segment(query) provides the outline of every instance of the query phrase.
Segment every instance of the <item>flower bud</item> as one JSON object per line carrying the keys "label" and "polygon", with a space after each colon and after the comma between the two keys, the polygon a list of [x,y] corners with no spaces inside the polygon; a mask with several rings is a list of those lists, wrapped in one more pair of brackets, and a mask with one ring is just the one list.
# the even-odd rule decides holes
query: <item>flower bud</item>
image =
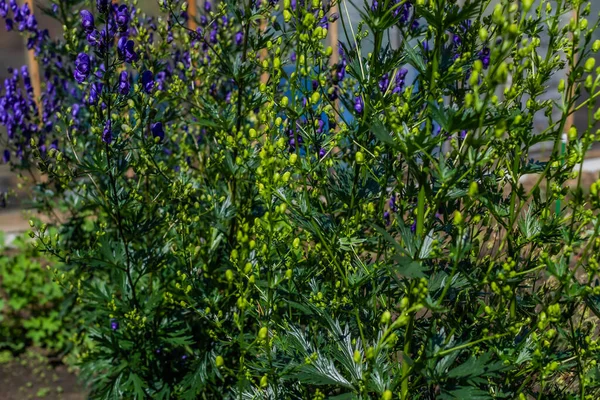
{"label": "flower bud", "polygon": [[459,225],[463,222],[463,218],[461,212],[457,210],[456,212],[455,210],[453,217],[453,221],[454,225]]}
{"label": "flower bud", "polygon": [[600,51],[600,40],[595,40],[592,46],[592,48],[593,52],[597,52]]}
{"label": "flower bud", "polygon": [[290,22],[292,15],[289,10],[288,11],[287,9],[283,11],[284,21],[286,22]]}
{"label": "flower bud", "polygon": [[258,333],[258,337],[261,341],[262,340],[266,339],[268,334],[268,330],[267,327],[261,327]]}
{"label": "flower bud", "polygon": [[488,38],[489,34],[486,28],[485,27],[481,27],[479,31],[479,37],[482,42],[485,42]]}
{"label": "flower bud", "polygon": [[380,321],[382,325],[385,325],[389,323],[391,319],[391,314],[389,311],[385,311],[382,315]]}
{"label": "flower bud", "polygon": [[263,388],[266,388],[268,385],[268,379],[267,375],[265,375],[261,378],[260,382],[260,386]]}
{"label": "flower bud", "polygon": [[393,395],[391,391],[390,390],[386,390],[382,395],[381,400],[392,400]]}
{"label": "flower bud", "polygon": [[364,154],[360,151],[358,151],[355,155],[356,162],[359,164],[360,164],[364,163],[365,157],[364,159]]}
{"label": "flower bud", "polygon": [[523,0],[522,3],[524,11],[527,12],[530,10],[533,4],[534,0]]}
{"label": "flower bud", "polygon": [[475,197],[478,193],[478,186],[477,182],[471,182],[470,186],[469,187],[469,191],[468,193],[470,197]]}
{"label": "flower bud", "polygon": [[299,248],[300,243],[300,239],[296,237],[293,241],[292,245],[293,245],[294,248]]}
{"label": "flower bud", "polygon": [[219,356],[216,357],[215,362],[216,366],[219,368],[223,366],[224,365],[224,361],[223,357],[219,355]]}
{"label": "flower bud", "polygon": [[596,61],[594,58],[590,57],[585,63],[584,68],[585,71],[589,73],[591,73],[595,67]]}
{"label": "flower bud", "polygon": [[568,137],[569,141],[573,141],[577,139],[578,136],[577,129],[576,127],[571,127],[568,132]]}
{"label": "flower bud", "polygon": [[319,92],[314,92],[311,96],[310,101],[313,105],[318,103],[321,97]]}

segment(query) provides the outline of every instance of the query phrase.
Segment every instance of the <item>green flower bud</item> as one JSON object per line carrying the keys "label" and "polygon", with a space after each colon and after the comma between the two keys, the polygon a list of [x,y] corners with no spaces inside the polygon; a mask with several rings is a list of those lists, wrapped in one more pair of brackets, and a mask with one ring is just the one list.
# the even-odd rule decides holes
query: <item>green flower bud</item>
{"label": "green flower bud", "polygon": [[284,21],[286,22],[290,22],[292,15],[290,11],[286,9],[286,10],[283,11]]}
{"label": "green flower bud", "polygon": [[381,400],[391,400],[393,396],[393,394],[390,390],[386,390],[382,395]]}
{"label": "green flower bud", "polygon": [[482,27],[479,31],[479,37],[482,42],[485,42],[488,38],[489,34],[486,28]]}
{"label": "green flower bud", "polygon": [[595,67],[596,61],[595,59],[590,57],[585,63],[584,68],[585,71],[589,73],[593,71],[594,67]]}
{"label": "green flower bud", "polygon": [[593,52],[597,52],[600,51],[600,40],[595,40],[592,46],[592,48]]}
{"label": "green flower bud", "polygon": [[356,162],[359,164],[360,164],[364,163],[365,157],[364,159],[364,154],[360,151],[358,151],[355,155]]}
{"label": "green flower bud", "polygon": [[384,325],[388,324],[391,320],[391,314],[389,311],[385,311],[382,315],[380,321],[382,325]]}
{"label": "green flower bud", "polygon": [[219,368],[223,366],[224,365],[224,361],[223,357],[219,355],[219,356],[216,357],[215,362],[216,366]]}
{"label": "green flower bud", "polygon": [[534,0],[523,0],[522,3],[524,11],[527,12],[530,10],[533,4]]}
{"label": "green flower bud", "polygon": [[232,282],[234,278],[234,276],[232,270],[228,269],[225,272],[226,280],[230,282]]}
{"label": "green flower bud", "polygon": [[300,239],[297,237],[294,239],[292,244],[294,248],[299,248],[300,243]]}
{"label": "green flower bud", "polygon": [[456,210],[454,213],[453,217],[453,221],[454,225],[458,225],[462,224],[463,220],[463,219],[462,215],[460,211]]}
{"label": "green flower bud", "polygon": [[262,340],[266,339],[268,334],[268,330],[267,327],[261,327],[258,333],[258,338]]}
{"label": "green flower bud", "polygon": [[470,186],[469,187],[469,191],[468,193],[470,197],[475,197],[478,193],[478,186],[477,182],[471,182]]}
{"label": "green flower bud", "polygon": [[561,93],[564,91],[565,87],[565,80],[563,79],[562,78],[559,82],[557,90]]}
{"label": "green flower bud", "polygon": [[266,388],[268,385],[268,379],[267,375],[265,375],[261,378],[260,382],[260,386],[263,388]]}
{"label": "green flower bud", "polygon": [[577,130],[577,128],[573,126],[569,129],[568,134],[569,141],[573,141],[577,139],[578,135]]}
{"label": "green flower bud", "polygon": [[314,92],[311,96],[310,100],[311,104],[315,104],[318,103],[321,97],[320,93],[318,92]]}
{"label": "green flower bud", "polygon": [[360,352],[357,350],[355,350],[353,355],[353,359],[356,364],[360,363],[362,357],[361,356]]}

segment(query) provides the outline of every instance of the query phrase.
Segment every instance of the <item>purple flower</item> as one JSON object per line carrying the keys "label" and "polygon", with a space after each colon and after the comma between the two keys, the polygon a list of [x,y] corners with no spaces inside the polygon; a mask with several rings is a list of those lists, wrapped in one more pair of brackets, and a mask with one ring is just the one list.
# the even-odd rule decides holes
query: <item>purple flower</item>
{"label": "purple flower", "polygon": [[53,4],[52,6],[52,10],[55,15],[57,15],[59,11],[59,8],[57,4]]}
{"label": "purple flower", "polygon": [[134,49],[134,45],[135,45],[133,40],[128,40],[127,37],[121,37],[118,42],[117,47],[119,58],[126,62],[131,63],[136,61],[140,58]]}
{"label": "purple flower", "polygon": [[383,217],[386,225],[389,225],[390,223],[390,213],[387,211],[385,211]]}
{"label": "purple flower", "polygon": [[26,22],[26,28],[31,32],[36,32],[37,30],[37,21],[34,15],[32,14],[28,16]]}
{"label": "purple flower", "polygon": [[237,46],[241,45],[243,41],[243,33],[242,31],[238,31],[235,35],[235,42]]}
{"label": "purple flower", "polygon": [[97,9],[100,13],[104,14],[108,12],[110,0],[96,0]]}
{"label": "purple flower", "polygon": [[383,75],[378,84],[379,88],[382,93],[385,93],[389,85],[389,77],[387,73]]}
{"label": "purple flower", "polygon": [[98,101],[103,89],[103,87],[102,83],[98,82],[94,82],[91,86],[88,100],[88,104],[93,105],[97,104]]}
{"label": "purple flower", "polygon": [[112,330],[115,331],[119,328],[119,324],[117,320],[113,318],[114,319],[111,319],[110,325]]}
{"label": "purple flower", "polygon": [[490,62],[490,49],[486,47],[485,47],[478,53],[478,57],[482,62],[484,70],[485,69],[489,68]]}
{"label": "purple flower", "polygon": [[8,13],[8,6],[5,1],[6,0],[2,0],[0,3],[0,17],[5,18],[7,18],[6,17]]}
{"label": "purple flower", "polygon": [[151,131],[153,135],[154,138],[159,138],[159,142],[163,140],[165,135],[162,122],[158,122],[151,124]]}
{"label": "purple flower", "polygon": [[2,159],[4,164],[6,164],[10,161],[11,155],[10,151],[7,149],[5,149],[3,153],[3,157]]}
{"label": "purple flower", "polygon": [[127,26],[129,22],[129,11],[127,5],[122,4],[118,7],[116,11],[115,21],[120,31],[123,31],[127,29]]}
{"label": "purple flower", "polygon": [[204,4],[204,9],[207,13],[210,12],[212,7],[210,1],[206,0]]}
{"label": "purple flower", "polygon": [[79,53],[76,59],[75,64],[75,69],[74,76],[77,82],[81,83],[89,76],[91,69],[91,64],[89,56],[85,53]]}
{"label": "purple flower", "polygon": [[354,110],[355,110],[357,114],[361,115],[363,113],[364,109],[364,104],[363,100],[361,96],[357,96],[359,97],[355,97],[354,102]]}
{"label": "purple flower", "polygon": [[396,200],[396,195],[394,194],[393,193],[388,203],[389,207],[391,211],[395,212],[397,211]]}
{"label": "purple flower", "polygon": [[90,34],[93,30],[94,32],[94,18],[91,12],[87,10],[81,10],[80,14],[82,27],[87,34]]}
{"label": "purple flower", "polygon": [[112,123],[110,119],[106,121],[102,136],[102,140],[109,145],[112,141]]}
{"label": "purple flower", "polygon": [[322,147],[319,151],[319,158],[324,158],[327,153],[325,149],[323,148]]}
{"label": "purple flower", "polygon": [[129,77],[127,71],[123,71],[120,73],[119,80],[119,93],[123,95],[127,95],[128,94],[130,90],[130,86]]}
{"label": "purple flower", "polygon": [[147,93],[151,93],[153,91],[155,84],[153,74],[150,70],[146,70],[142,73],[141,78],[142,86]]}
{"label": "purple flower", "polygon": [[12,31],[13,27],[13,23],[12,19],[8,18],[5,21],[6,26],[6,30],[9,32]]}

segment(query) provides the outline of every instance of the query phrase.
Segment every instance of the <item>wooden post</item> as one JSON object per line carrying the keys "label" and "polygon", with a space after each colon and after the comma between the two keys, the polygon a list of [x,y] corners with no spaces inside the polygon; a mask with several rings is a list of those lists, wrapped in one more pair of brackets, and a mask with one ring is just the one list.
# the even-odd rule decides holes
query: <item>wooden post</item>
{"label": "wooden post", "polygon": [[[264,71],[261,75],[260,80],[261,83],[267,83],[269,79],[269,73],[265,72]],[[260,57],[261,61],[266,59],[268,55],[268,53],[266,49],[262,49],[260,52]],[[260,26],[261,32],[262,32],[266,31],[267,27],[267,22],[263,19]]]}
{"label": "wooden post", "polygon": [[[338,64],[339,60],[339,54],[337,48],[339,39],[338,30],[338,21],[329,24],[329,43],[333,50],[333,52],[330,58],[330,65]],[[339,7],[337,1],[333,5],[331,9],[332,14],[339,14]]]}
{"label": "wooden post", "polygon": [[197,26],[195,18],[196,18],[197,14],[197,2],[194,0],[188,0],[187,15],[188,13],[188,28],[194,31],[196,30]]}
{"label": "wooden post", "polygon": [[[38,111],[41,111],[41,86],[39,66],[38,62],[35,56],[35,51],[33,48],[27,51],[27,61],[30,79],[34,94],[34,99],[37,105]],[[24,0],[23,4],[28,4],[32,14],[34,14],[34,5],[32,0]]]}

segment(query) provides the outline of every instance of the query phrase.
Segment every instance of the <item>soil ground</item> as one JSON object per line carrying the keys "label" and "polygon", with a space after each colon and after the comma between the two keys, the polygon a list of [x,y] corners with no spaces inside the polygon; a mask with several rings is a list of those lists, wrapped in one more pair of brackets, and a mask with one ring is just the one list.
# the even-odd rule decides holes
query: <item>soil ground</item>
{"label": "soil ground", "polygon": [[38,351],[33,349],[27,351],[19,357],[11,360],[4,360],[0,365],[0,400],[27,400],[31,399],[60,400],[83,400],[87,397],[84,389],[77,379],[76,375],[63,364],[55,366],[51,364],[49,360]]}

